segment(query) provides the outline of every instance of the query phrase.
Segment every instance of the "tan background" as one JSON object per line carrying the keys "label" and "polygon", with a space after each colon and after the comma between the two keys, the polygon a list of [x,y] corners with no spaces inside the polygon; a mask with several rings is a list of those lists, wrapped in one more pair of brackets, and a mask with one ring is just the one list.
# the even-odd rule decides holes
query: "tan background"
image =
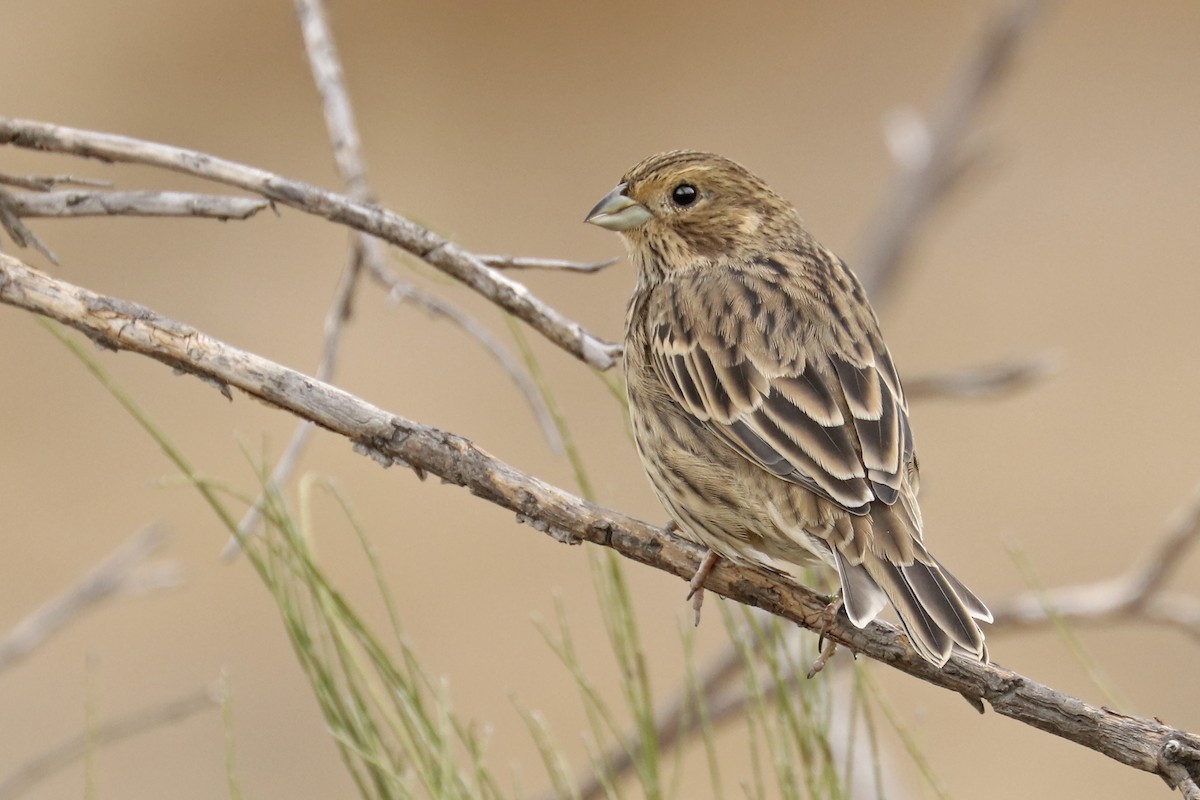
{"label": "tan background", "polygon": [[[972,140],[992,147],[991,166],[925,224],[908,279],[881,313],[902,372],[910,375],[1050,349],[1062,354],[1067,372],[1034,392],[996,403],[925,402],[913,409],[923,467],[928,535],[939,555],[988,599],[1023,588],[1006,546],[1017,544],[1049,585],[1097,579],[1128,567],[1200,478],[1196,297],[1200,296],[1200,3],[1069,2],[1049,9]],[[743,161],[795,202],[818,236],[853,263],[864,223],[892,168],[880,137],[883,115],[904,104],[930,109],[986,19],[987,3],[643,3],[409,4],[358,0],[334,4],[334,22],[380,200],[477,250],[593,259],[618,254],[618,239],[579,220],[630,164],[653,151],[684,145],[715,150]],[[239,773],[248,796],[313,798],[352,791],[264,593],[245,564],[218,564],[222,533],[193,492],[159,485],[171,466],[91,377],[24,312],[0,308],[0,553],[0,631],[9,627],[147,521],[166,521],[188,583],[177,593],[120,601],[83,620],[0,679],[0,775],[82,729],[88,693],[101,717],[154,705],[230,670]],[[168,141],[336,187],[324,130],[289,3],[9,0],[0,7],[0,113]],[[576,690],[530,624],[562,593],[598,684],[615,685],[582,551],[559,546],[464,492],[373,465],[336,438],[320,434],[304,468],[339,480],[383,552],[411,637],[467,718],[494,723],[491,764],[532,788],[545,782],[509,693],[544,711],[577,767],[584,764]],[[139,301],[233,343],[308,372],[317,362],[322,315],[345,257],[346,233],[288,210],[246,222],[33,221],[63,261],[55,273],[88,287]],[[473,341],[410,308],[388,309],[374,289],[364,293],[345,343],[338,383],[393,412],[470,435],[492,453],[567,487],[570,470],[548,452],[517,393]],[[1161,782],[995,715],[976,717],[961,700],[880,668],[875,670],[954,797],[1167,797]],[[293,421],[240,396],[231,405],[200,383],[128,354],[102,358],[206,474],[253,487],[238,442],[281,448]],[[225,797],[222,723],[211,714],[99,753],[94,776],[99,797]],[[1080,631],[1081,638],[1139,712],[1200,730],[1197,642],[1143,625]],[[648,519],[662,519],[610,398],[580,364],[538,343],[604,502]],[[629,569],[660,695],[678,682],[678,627],[685,614],[682,583],[642,568]],[[534,291],[602,335],[618,337],[631,277],[625,264],[595,277],[528,275]],[[997,661],[1097,703],[1103,698],[1052,632],[993,636]],[[148,170],[109,168],[3,149],[3,172],[71,171],[118,179],[123,188],[193,186]],[[362,559],[329,499],[316,504],[324,553],[343,580],[365,584]],[[41,786],[33,798],[79,796],[84,778],[77,768]],[[460,288],[441,289],[504,335],[498,314]],[[725,637],[714,616],[700,631],[700,649],[711,652]],[[1175,584],[1195,589],[1200,556],[1191,554]],[[725,788],[736,796],[745,769],[730,765]]]}

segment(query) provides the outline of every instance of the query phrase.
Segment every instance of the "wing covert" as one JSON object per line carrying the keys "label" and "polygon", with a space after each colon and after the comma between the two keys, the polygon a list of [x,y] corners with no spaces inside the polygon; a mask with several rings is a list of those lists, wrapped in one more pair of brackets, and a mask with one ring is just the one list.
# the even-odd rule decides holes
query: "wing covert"
{"label": "wing covert", "polygon": [[[823,358],[812,358],[812,353],[829,351],[779,339],[784,332],[760,331],[762,335],[742,336],[726,335],[751,321],[728,325],[698,324],[695,309],[712,309],[712,300],[690,302],[685,293],[696,288],[683,283],[672,287],[677,294],[659,307],[671,312],[656,314],[650,339],[652,362],[675,400],[700,423],[717,434],[744,457],[778,477],[797,483],[857,514],[865,514],[874,499],[890,505],[897,501],[913,450],[905,400],[892,362],[877,331],[868,332],[868,346],[853,354],[835,351]],[[793,303],[797,300],[772,283],[760,282],[752,288],[764,302]],[[804,310],[784,308],[779,316],[802,315]],[[701,337],[696,330],[715,331]]]}

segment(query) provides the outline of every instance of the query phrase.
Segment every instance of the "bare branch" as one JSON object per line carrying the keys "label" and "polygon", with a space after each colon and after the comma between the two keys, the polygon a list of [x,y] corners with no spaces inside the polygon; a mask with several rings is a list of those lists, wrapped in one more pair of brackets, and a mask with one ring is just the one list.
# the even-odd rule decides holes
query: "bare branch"
{"label": "bare branch", "polygon": [[321,97],[323,114],[333,150],[334,160],[348,197],[359,202],[370,203],[374,201],[367,179],[361,144],[361,139],[323,2],[319,0],[294,0],[293,6],[298,19],[315,85]]}
{"label": "bare branch", "polygon": [[[349,316],[353,294],[361,273],[362,241],[356,243],[352,259],[343,272],[331,304],[325,315],[323,351],[316,375],[319,380],[328,381],[332,378],[344,323]],[[292,436],[268,478],[267,491],[272,491],[286,483],[300,459],[313,431],[313,423],[302,420],[297,426]],[[239,536],[245,537],[253,531],[261,517],[266,494],[259,496],[240,521],[237,530]],[[231,536],[219,556],[226,561],[232,560],[241,551],[238,536]]]}
{"label": "bare branch", "polygon": [[46,603],[19,623],[0,643],[0,673],[26,657],[45,640],[82,614],[118,594],[143,588],[168,588],[179,585],[178,571],[174,564],[164,565],[166,570],[159,569],[153,584],[143,580],[147,560],[161,549],[166,540],[166,531],[157,526],[148,526],[124,543],[88,572],[71,588]]}
{"label": "bare branch", "polygon": [[899,266],[919,226],[918,220],[961,173],[958,161],[958,150],[973,117],[990,91],[995,88],[1012,61],[1041,4],[1041,0],[1017,0],[1000,14],[985,30],[979,44],[968,54],[966,63],[955,72],[955,80],[928,124],[914,112],[892,121],[889,142],[899,168],[898,174],[882,197],[866,228],[865,243],[856,264],[856,271],[873,301],[878,303],[895,283]]}
{"label": "bare branch", "polygon": [[94,188],[106,188],[114,185],[109,181],[70,175],[44,176],[16,176],[0,172],[0,184],[41,192],[48,192],[61,185],[69,185]]}
{"label": "bare branch", "polygon": [[[315,83],[321,96],[327,130],[333,147],[335,162],[349,197],[358,202],[372,203],[361,155],[360,140],[323,8],[317,0],[296,0],[294,7],[299,18]],[[353,299],[368,251],[382,249],[377,240],[356,232],[352,256],[341,276],[333,298],[324,318],[322,356],[315,375],[320,381],[330,381],[334,373],[344,326],[351,316]],[[311,436],[313,426],[311,422],[301,421],[269,477],[266,489],[271,492],[286,482],[293,472]],[[265,496],[261,495],[238,523],[238,535],[247,537],[260,520]],[[240,550],[238,537],[232,535],[220,555],[223,560],[231,560]]]}
{"label": "bare branch", "polygon": [[620,259],[616,257],[604,261],[594,262],[584,262],[555,259],[523,257],[490,254],[477,256],[482,262],[495,269],[537,269],[555,271],[590,273],[598,272],[617,263]]}
{"label": "bare branch", "polygon": [[245,220],[270,205],[268,201],[257,198],[174,192],[138,191],[120,192],[71,190],[55,192],[10,194],[10,207],[18,217],[141,216],[170,217],[200,217]]}
{"label": "bare branch", "polygon": [[[433,313],[449,319],[482,344],[509,374],[530,405],[553,449],[562,451],[561,438],[541,395],[523,367],[492,335],[488,329],[452,304],[401,279],[387,265],[383,246],[379,239],[360,232],[355,234],[352,258],[344,271],[333,300],[325,316],[323,354],[315,376],[322,381],[331,381],[339,350],[342,329],[350,317],[353,297],[364,265],[377,280],[389,289],[392,298],[412,301]],[[338,170],[349,198],[357,202],[373,203],[361,150],[361,141],[323,4],[320,0],[295,0],[294,5],[299,20],[315,82],[321,96],[327,130],[330,137]],[[292,473],[311,434],[312,424],[304,421],[297,428],[269,478],[269,487],[281,486]],[[239,523],[238,532],[245,537],[260,520],[263,500],[261,496]],[[239,551],[237,538],[232,536],[221,553],[222,558],[228,560]]]}
{"label": "bare branch", "polygon": [[460,309],[434,294],[424,291],[412,283],[396,280],[391,283],[390,297],[395,301],[412,303],[435,317],[443,317],[458,326],[479,342],[501,366],[521,391],[532,410],[553,452],[561,455],[564,451],[564,444],[545,401],[529,373],[511,352],[500,343],[490,330]]}
{"label": "bare branch", "polygon": [[[1131,592],[1135,598],[1144,598],[1164,585],[1172,573],[1178,568],[1187,552],[1200,538],[1200,485],[1194,491],[1188,503],[1176,512],[1170,528],[1144,562],[1141,567],[1133,571],[1129,577]],[[1134,599],[1135,606],[1141,600]]]}
{"label": "bare branch", "polygon": [[[0,301],[43,314],[86,333],[91,339],[112,348],[137,352],[221,386],[233,386],[269,404],[285,409],[351,440],[357,449],[385,466],[399,464],[436,475],[514,513],[557,541],[572,543],[585,541],[611,548],[623,556],[687,580],[693,575],[704,553],[700,547],[620,513],[605,509],[524,473],[486,453],[465,438],[385,412],[344,391],[250,353],[232,347],[186,325],[163,317],[140,305],[96,294],[40,272],[0,253]],[[812,629],[823,629],[827,638],[910,675],[978,701],[986,700],[997,712],[1089,748],[1129,766],[1160,775],[1173,786],[1181,785],[1181,775],[1197,778],[1181,757],[1200,747],[1200,737],[1151,719],[1122,715],[1054,690],[995,664],[982,664],[955,656],[940,670],[914,653],[894,627],[877,621],[860,630],[840,616],[831,622],[825,610],[830,599],[767,569],[721,563],[710,573],[705,588]]]}
{"label": "bare branch", "polygon": [[1061,372],[1062,366],[1060,357],[1054,354],[1042,355],[982,365],[954,371],[916,376],[904,382],[905,392],[910,399],[961,398],[979,399],[999,397],[1030,388]]}
{"label": "bare branch", "polygon": [[11,239],[20,247],[32,247],[54,264],[59,264],[57,257],[41,239],[21,221],[15,209],[14,195],[10,192],[0,189],[0,225],[8,234]]}
{"label": "bare branch", "polygon": [[1200,486],[1178,512],[1168,531],[1140,564],[1121,576],[1108,580],[1085,585],[1052,589],[1044,592],[1026,592],[992,606],[996,627],[1031,627],[1049,624],[1058,618],[1074,622],[1099,622],[1117,619],[1142,620],[1178,628],[1200,642],[1200,599],[1182,594],[1162,591],[1171,574],[1182,562],[1187,552],[1200,538]]}
{"label": "bare branch", "polygon": [[49,751],[19,766],[0,782],[0,800],[9,800],[26,795],[34,786],[75,763],[97,747],[111,744],[159,729],[169,724],[183,721],[201,712],[218,707],[220,703],[220,689],[214,684],[155,707],[115,719],[87,732],[71,738]]}
{"label": "bare branch", "polygon": [[244,189],[297,209],[373,235],[398,246],[458,280],[534,328],[557,345],[598,370],[611,368],[620,352],[620,346],[592,336],[579,325],[534,296],[524,285],[512,280],[482,263],[473,253],[395,213],[253,167],[194,151],[125,137],[24,120],[0,117],[0,143],[109,161],[150,165]]}
{"label": "bare branch", "polygon": [[[321,95],[327,130],[334,150],[335,159],[348,197],[356,202],[374,203],[361,150],[361,141],[324,5],[323,0],[294,0],[315,82]],[[355,263],[362,263],[379,283],[387,288],[392,299],[412,302],[433,314],[448,319],[481,344],[504,369],[526,398],[553,449],[561,453],[562,442],[541,394],[522,365],[491,333],[486,327],[449,302],[402,279],[389,266],[380,239],[360,233],[356,239]],[[334,318],[332,314],[326,318],[326,334],[330,337]],[[337,351],[326,346],[326,361]],[[320,370],[317,377],[328,380]]]}

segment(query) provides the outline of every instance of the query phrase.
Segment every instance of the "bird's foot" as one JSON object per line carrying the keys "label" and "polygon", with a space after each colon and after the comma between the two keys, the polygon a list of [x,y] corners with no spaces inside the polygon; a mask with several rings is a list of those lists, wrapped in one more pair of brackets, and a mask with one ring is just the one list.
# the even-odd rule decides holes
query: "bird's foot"
{"label": "bird's foot", "polygon": [[823,613],[824,619],[819,632],[818,645],[820,652],[806,676],[810,679],[822,671],[837,649],[837,644],[833,639],[826,641],[826,635],[831,624],[843,607],[843,600],[840,591],[834,600],[828,604]]}
{"label": "bird's foot", "polygon": [[824,650],[825,640],[826,635],[830,626],[842,609],[844,604],[840,589],[838,593],[835,597],[826,607],[822,613],[824,618],[822,625],[819,632],[818,647]]}
{"label": "bird's foot", "polygon": [[830,639],[823,643],[819,654],[814,661],[807,674],[808,679],[811,679],[823,670],[825,666],[837,650],[837,644],[834,640]]}
{"label": "bird's foot", "polygon": [[695,614],[695,625],[699,626],[701,615],[701,609],[703,604],[704,590],[702,584],[720,558],[719,554],[715,551],[710,549],[689,582],[689,592],[687,599],[691,601]]}

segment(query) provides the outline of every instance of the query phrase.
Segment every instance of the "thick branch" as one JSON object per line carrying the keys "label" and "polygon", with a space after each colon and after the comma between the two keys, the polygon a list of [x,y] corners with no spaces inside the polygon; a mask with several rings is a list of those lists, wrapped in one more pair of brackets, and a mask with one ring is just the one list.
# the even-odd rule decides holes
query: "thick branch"
{"label": "thick branch", "polygon": [[[516,514],[519,519],[565,543],[586,541],[611,548],[626,557],[688,580],[704,554],[700,548],[623,514],[594,505],[500,461],[463,437],[390,414],[337,388],[222,342],[134,303],[97,294],[55,279],[0,253],[0,301],[55,318],[109,347],[140,353],[224,387],[234,386],[261,400],[294,413],[343,436],[384,465],[401,464],[436,475]],[[1195,781],[1200,767],[1187,759],[1200,750],[1200,737],[1150,719],[1122,715],[1059,692],[995,664],[980,664],[955,657],[940,671],[916,655],[893,627],[877,622],[860,631],[840,618],[827,626],[826,635],[851,649],[935,685],[989,703],[999,713],[1082,745],[1127,765],[1160,775],[1175,787],[1188,775]],[[763,609],[813,630],[827,624],[828,598],[763,569],[733,566],[723,561],[711,574],[706,587],[734,600]]]}
{"label": "thick branch", "polygon": [[0,117],[0,143],[114,162],[136,163],[154,166],[243,189],[297,209],[384,239],[406,250],[463,283],[542,333],[546,338],[597,369],[610,369],[620,351],[619,346],[591,336],[580,325],[539,300],[522,284],[508,278],[456,244],[391,211],[368,204],[351,201],[344,196],[250,166],[225,160],[200,152],[115,135],[81,130],[46,123]]}

